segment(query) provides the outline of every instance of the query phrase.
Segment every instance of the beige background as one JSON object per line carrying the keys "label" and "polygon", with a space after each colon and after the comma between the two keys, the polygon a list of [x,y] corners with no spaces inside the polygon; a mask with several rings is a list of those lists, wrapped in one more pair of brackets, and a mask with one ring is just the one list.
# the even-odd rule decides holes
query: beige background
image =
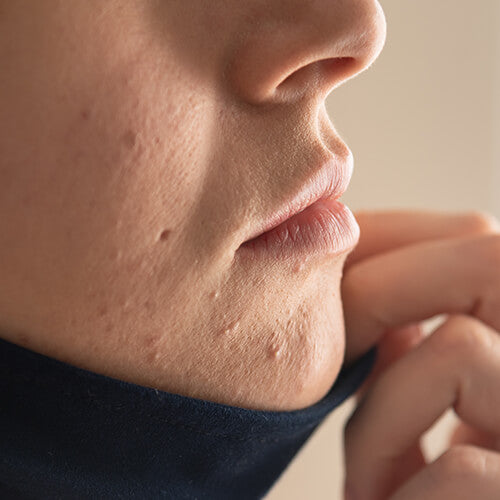
{"label": "beige background", "polygon": [[[491,211],[500,217],[500,144],[496,139],[500,133],[500,0],[386,0],[381,2],[388,20],[388,34],[385,50],[369,70],[332,93],[328,99],[330,116],[337,129],[353,151],[355,159],[355,171],[348,191],[342,198],[353,211],[363,208],[415,208],[454,211],[477,209]],[[343,470],[342,463],[342,424],[352,409],[352,401],[348,401],[320,427],[268,496],[268,500],[307,500],[341,499]],[[450,410],[424,438],[425,450],[429,459],[435,459],[445,448],[445,440],[455,416]],[[442,315],[426,322],[426,330],[430,332],[443,321]]]}

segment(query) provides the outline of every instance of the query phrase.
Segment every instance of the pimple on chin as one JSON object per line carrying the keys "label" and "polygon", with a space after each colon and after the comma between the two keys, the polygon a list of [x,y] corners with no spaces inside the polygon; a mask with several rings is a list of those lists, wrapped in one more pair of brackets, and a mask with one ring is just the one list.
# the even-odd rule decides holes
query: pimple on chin
{"label": "pimple on chin", "polygon": [[145,352],[147,361],[150,362],[158,361],[161,356],[160,350],[161,336],[156,334],[152,335],[149,335],[144,339],[143,348]]}
{"label": "pimple on chin", "polygon": [[271,359],[277,359],[281,354],[281,347],[277,344],[272,344],[269,346],[268,353],[268,357]]}
{"label": "pimple on chin", "polygon": [[240,321],[238,320],[234,320],[217,330],[217,335],[223,337],[232,337],[234,333],[238,331],[240,325]]}

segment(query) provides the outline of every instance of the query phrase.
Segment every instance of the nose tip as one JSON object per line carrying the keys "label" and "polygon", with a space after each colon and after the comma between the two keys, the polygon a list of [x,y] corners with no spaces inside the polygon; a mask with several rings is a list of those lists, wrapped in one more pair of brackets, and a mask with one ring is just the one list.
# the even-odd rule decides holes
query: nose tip
{"label": "nose tip", "polygon": [[[342,1],[318,0],[311,2],[294,2],[286,1],[280,12],[268,13],[260,18],[251,34],[243,37],[229,70],[230,81],[234,91],[243,99],[255,105],[291,101],[303,98],[322,100],[335,88],[368,68],[378,56],[384,46],[386,35],[386,23],[382,8],[377,0],[356,0]],[[285,16],[283,12],[287,5],[290,9]]]}

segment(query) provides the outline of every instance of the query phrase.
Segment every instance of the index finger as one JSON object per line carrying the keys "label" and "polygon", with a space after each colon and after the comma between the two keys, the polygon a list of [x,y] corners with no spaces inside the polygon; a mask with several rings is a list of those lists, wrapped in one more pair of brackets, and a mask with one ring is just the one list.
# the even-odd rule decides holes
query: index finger
{"label": "index finger", "polygon": [[500,316],[498,312],[500,297],[498,293],[500,278],[500,235],[492,233],[464,237],[435,240],[408,246],[369,258],[351,267],[342,277],[341,289],[346,335],[345,363],[349,363],[378,342],[383,332],[390,328],[398,328],[405,325],[426,320],[440,314],[464,313],[475,316],[496,329],[500,329]]}
{"label": "index finger", "polygon": [[374,255],[390,251],[400,247],[431,240],[456,237],[468,234],[472,235],[495,231],[500,231],[500,222],[491,214],[477,210],[462,213],[458,212],[451,213],[434,211],[412,210],[389,210],[373,211],[361,210],[354,213],[356,219],[360,228],[360,236],[358,244],[345,261],[344,270],[359,261]]}

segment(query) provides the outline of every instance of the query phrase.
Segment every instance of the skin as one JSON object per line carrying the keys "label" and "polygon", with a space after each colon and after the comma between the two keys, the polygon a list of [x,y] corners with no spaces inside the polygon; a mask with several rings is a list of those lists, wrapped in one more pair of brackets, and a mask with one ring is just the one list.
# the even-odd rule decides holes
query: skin
{"label": "skin", "polygon": [[[456,498],[497,499],[500,491],[500,400],[498,390],[500,375],[500,223],[491,215],[478,212],[467,214],[443,214],[427,212],[390,212],[357,213],[362,235],[358,246],[346,262],[342,290],[348,336],[346,359],[352,358],[370,346],[378,344],[379,355],[373,372],[357,393],[358,405],[344,427],[345,475],[345,500],[404,500]],[[448,449],[432,463],[427,462],[420,443],[421,437],[448,408],[453,408],[460,421],[450,436]],[[446,314],[444,323],[428,335],[424,335],[422,321],[436,314]],[[381,287],[380,276],[385,276]]]}
{"label": "skin", "polygon": [[348,158],[351,153],[335,132],[323,105],[329,91],[370,66],[385,41],[385,21],[379,4],[372,0],[328,1],[269,0],[231,1],[82,0],[0,1],[0,215],[0,331],[3,338],[39,352],[98,373],[171,392],[254,409],[291,410],[311,405],[327,393],[339,371],[344,357],[345,335],[340,289],[342,267],[350,249],[338,255],[312,260],[299,271],[296,262],[242,261],[236,252],[241,243],[315,174],[320,162],[332,154]]}
{"label": "skin", "polygon": [[[330,389],[344,360],[348,364],[378,343],[380,355],[374,371],[358,393],[358,406],[345,426],[346,500],[414,500],[422,498],[497,498],[500,490],[499,419],[500,240],[498,222],[486,214],[439,214],[427,212],[357,212],[361,237],[356,248],[337,256],[310,261],[298,272],[295,262],[243,262],[235,253],[248,234],[310,178],[324,154],[350,155],[325,114],[324,99],[335,87],[369,67],[383,46],[386,25],[378,2],[365,0],[335,1],[148,1],[144,0],[0,1],[0,239],[0,335],[7,340],[98,373],[172,392],[255,409],[293,410],[315,403]],[[418,439],[448,407],[453,407],[462,421],[451,437],[450,449],[431,465],[426,463]],[[449,315],[445,323],[425,339],[420,322],[442,312]]]}

